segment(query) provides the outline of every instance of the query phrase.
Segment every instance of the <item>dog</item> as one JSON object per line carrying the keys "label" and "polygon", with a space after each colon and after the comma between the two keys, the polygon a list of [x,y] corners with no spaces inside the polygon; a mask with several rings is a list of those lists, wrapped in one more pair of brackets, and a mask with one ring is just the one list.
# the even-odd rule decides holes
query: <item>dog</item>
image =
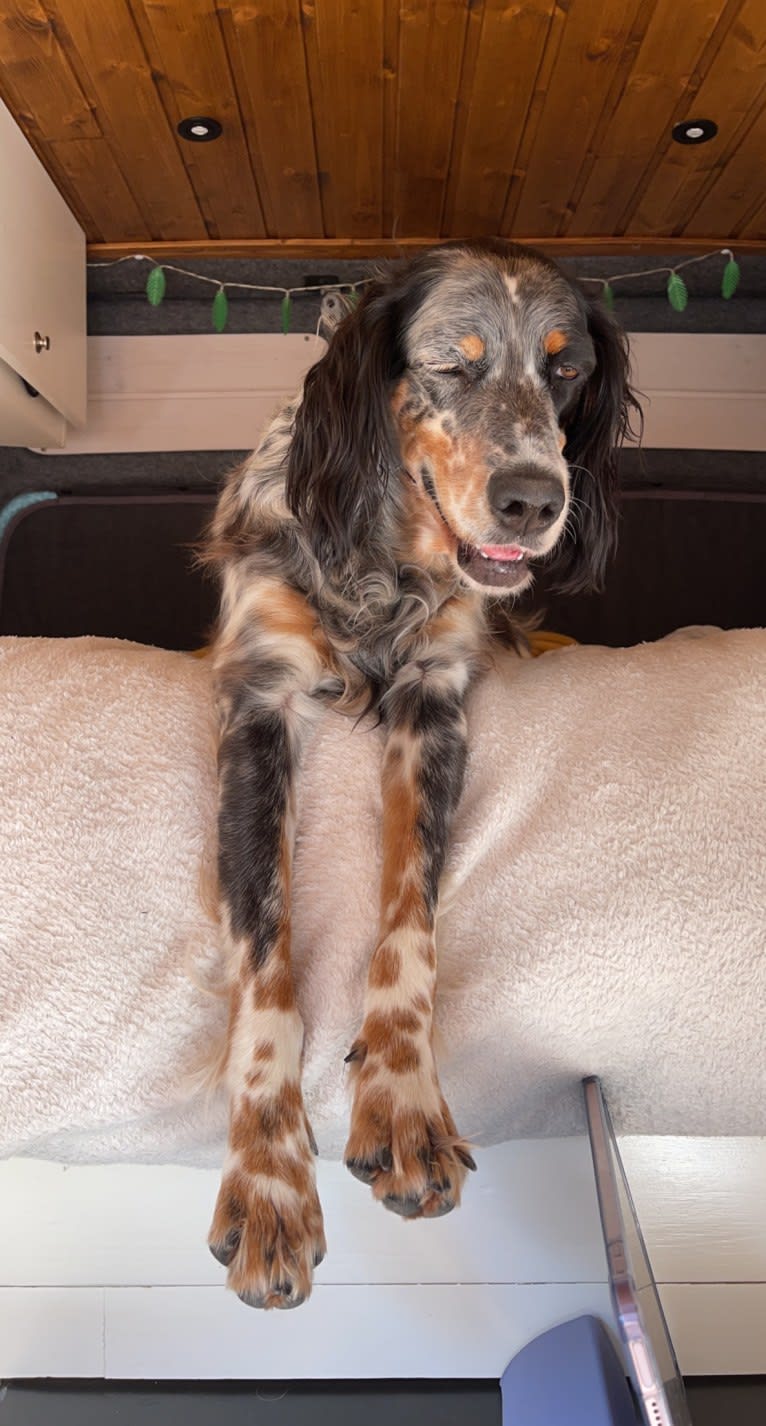
{"label": "dog", "polygon": [[611,317],[540,253],[518,244],[491,242],[444,244],[373,280],[334,334],[324,357],[308,372],[302,395],[275,418],[254,454],[225,482],[207,538],[205,556],[220,580],[220,612],[211,649],[219,719],[218,875],[221,919],[230,958],[230,1005],[224,1076],[231,1103],[228,1149],[208,1243],[241,1300],[259,1308],[292,1308],[305,1300],[326,1247],[314,1171],[315,1145],[301,1094],[302,1029],[290,965],[290,887],[296,776],[307,737],[328,703],[356,717],[372,712],[383,724],[383,859],[378,940],[370,961],[361,1027],[348,1055],[354,1091],[345,1163],[385,1206],[406,1218],[439,1217],[458,1205],[466,1173],[477,1167],[441,1093],[432,1045],[436,958],[434,927],[440,878],[466,761],[466,693],[489,661],[494,640],[520,645],[525,635],[513,605],[543,563],[569,591],[600,584],[615,537],[616,451],[638,406],[630,387],[627,341]]}

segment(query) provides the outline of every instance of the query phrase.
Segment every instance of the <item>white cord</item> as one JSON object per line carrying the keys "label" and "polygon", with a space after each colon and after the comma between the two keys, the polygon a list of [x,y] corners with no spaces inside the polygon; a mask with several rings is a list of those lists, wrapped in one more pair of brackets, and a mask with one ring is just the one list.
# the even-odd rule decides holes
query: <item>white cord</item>
{"label": "white cord", "polygon": [[712,251],[703,255],[688,259],[673,266],[665,266],[641,271],[613,275],[605,278],[579,276],[578,281],[589,282],[596,282],[602,285],[610,285],[616,281],[667,272],[673,273],[691,264],[703,261],[715,256],[723,255],[732,260],[733,254],[729,248]]}
{"label": "white cord", "polygon": [[140,253],[126,255],[118,259],[97,262],[93,261],[87,263],[87,267],[103,267],[112,266],[127,261],[150,261],[154,266],[199,280],[214,285],[218,288],[237,288],[270,293],[277,293],[291,297],[297,293],[310,292],[324,292],[330,290],[341,290],[347,288],[354,290],[373,279],[369,277],[343,283],[332,284],[324,283],[311,286],[287,287],[262,285],[233,281],[224,281],[167,263],[158,261],[150,256]]}

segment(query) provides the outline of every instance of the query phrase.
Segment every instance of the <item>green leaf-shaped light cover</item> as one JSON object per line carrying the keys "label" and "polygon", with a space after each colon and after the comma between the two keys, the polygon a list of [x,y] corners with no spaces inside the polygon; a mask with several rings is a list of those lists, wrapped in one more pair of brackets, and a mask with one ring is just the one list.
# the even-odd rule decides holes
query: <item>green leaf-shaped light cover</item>
{"label": "green leaf-shaped light cover", "polygon": [[166,281],[164,271],[161,266],[155,266],[149,274],[146,285],[146,295],[151,305],[158,306],[161,302],[165,294],[166,288]]}
{"label": "green leaf-shaped light cover", "polygon": [[682,278],[676,272],[672,272],[669,278],[667,286],[667,294],[670,304],[676,312],[684,312],[688,302],[688,292],[685,284]]}
{"label": "green leaf-shaped light cover", "polygon": [[602,291],[602,299],[609,310],[614,310],[615,298],[613,289],[609,283],[605,281]]}
{"label": "green leaf-shaped light cover", "polygon": [[290,293],[286,292],[282,300],[281,307],[281,314],[282,330],[284,334],[288,333],[290,329],[292,304]]}
{"label": "green leaf-shaped light cover", "polygon": [[228,300],[224,288],[220,287],[213,300],[212,314],[213,326],[218,333],[222,333],[225,328],[228,316]]}
{"label": "green leaf-shaped light cover", "polygon": [[728,299],[732,297],[736,291],[740,280],[740,270],[739,265],[732,256],[727,262],[722,275],[722,285],[721,289],[723,298]]}

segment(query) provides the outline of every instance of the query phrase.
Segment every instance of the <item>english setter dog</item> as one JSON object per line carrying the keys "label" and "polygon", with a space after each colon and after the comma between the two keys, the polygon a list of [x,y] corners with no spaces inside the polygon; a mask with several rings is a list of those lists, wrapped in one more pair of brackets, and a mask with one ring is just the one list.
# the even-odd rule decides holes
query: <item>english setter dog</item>
{"label": "english setter dog", "polygon": [[493,640],[523,641],[523,627],[512,609],[538,562],[554,568],[559,587],[574,590],[599,582],[613,542],[617,452],[633,406],[626,340],[610,317],[542,255],[525,247],[490,241],[443,245],[374,280],[332,337],[327,354],[307,374],[303,394],[276,417],[255,452],[225,483],[207,539],[207,557],[220,578],[222,604],[212,651],[220,723],[218,857],[220,911],[230,959],[230,1009],[224,1076],[231,1103],[228,1148],[209,1241],[235,1292],[250,1306],[289,1308],[304,1302],[326,1247],[314,1171],[315,1145],[301,1094],[302,1024],[296,1005],[290,955],[290,894],[295,782],[306,737],[328,703],[354,716],[372,711],[383,725],[383,859],[379,929],[369,968],[361,1025],[348,1054],[354,1088],[345,1164],[386,1207],[407,1218],[438,1217],[458,1205],[466,1172],[476,1167],[441,1092],[431,1040],[436,964],[434,928],[439,882],[466,761],[465,694],[487,663]]}

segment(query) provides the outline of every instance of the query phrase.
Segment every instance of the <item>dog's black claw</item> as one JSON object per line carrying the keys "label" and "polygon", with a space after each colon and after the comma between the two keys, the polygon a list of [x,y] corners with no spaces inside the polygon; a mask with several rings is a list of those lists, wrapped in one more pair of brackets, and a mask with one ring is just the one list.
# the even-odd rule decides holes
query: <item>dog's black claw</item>
{"label": "dog's black claw", "polygon": [[375,1153],[374,1157],[367,1159],[354,1158],[346,1160],[346,1166],[353,1175],[364,1183],[371,1184],[375,1181],[381,1171],[390,1172],[393,1167],[393,1157],[391,1149],[385,1144]]}
{"label": "dog's black claw", "polygon": [[465,1167],[472,1171],[477,1171],[477,1165],[472,1155],[466,1149],[456,1146],[455,1151],[456,1156]]}
{"label": "dog's black claw", "polygon": [[383,1200],[385,1206],[390,1210],[405,1218],[414,1218],[420,1215],[422,1211],[420,1199],[413,1196],[406,1197],[394,1195],[387,1195]]}
{"label": "dog's black claw", "polygon": [[352,1158],[345,1161],[347,1168],[352,1175],[360,1181],[366,1184],[370,1184],[374,1182],[378,1171],[378,1167],[376,1163],[366,1160]]}
{"label": "dog's black claw", "polygon": [[[300,1306],[305,1300],[305,1296],[301,1294],[292,1297],[292,1284],[288,1282],[277,1283],[266,1295],[262,1295],[244,1291],[237,1294],[238,1298],[247,1306],[258,1309],[265,1309],[270,1306],[282,1310],[288,1310]],[[276,1297],[278,1301],[272,1301]]]}
{"label": "dog's black claw", "polygon": [[240,1229],[231,1229],[222,1243],[209,1243],[209,1250],[216,1260],[223,1266],[228,1267],[235,1255],[241,1239]]}
{"label": "dog's black claw", "polygon": [[445,1198],[436,1205],[431,1206],[427,1215],[428,1218],[437,1218],[446,1215],[452,1211],[455,1205],[453,1200],[449,1198]]}

